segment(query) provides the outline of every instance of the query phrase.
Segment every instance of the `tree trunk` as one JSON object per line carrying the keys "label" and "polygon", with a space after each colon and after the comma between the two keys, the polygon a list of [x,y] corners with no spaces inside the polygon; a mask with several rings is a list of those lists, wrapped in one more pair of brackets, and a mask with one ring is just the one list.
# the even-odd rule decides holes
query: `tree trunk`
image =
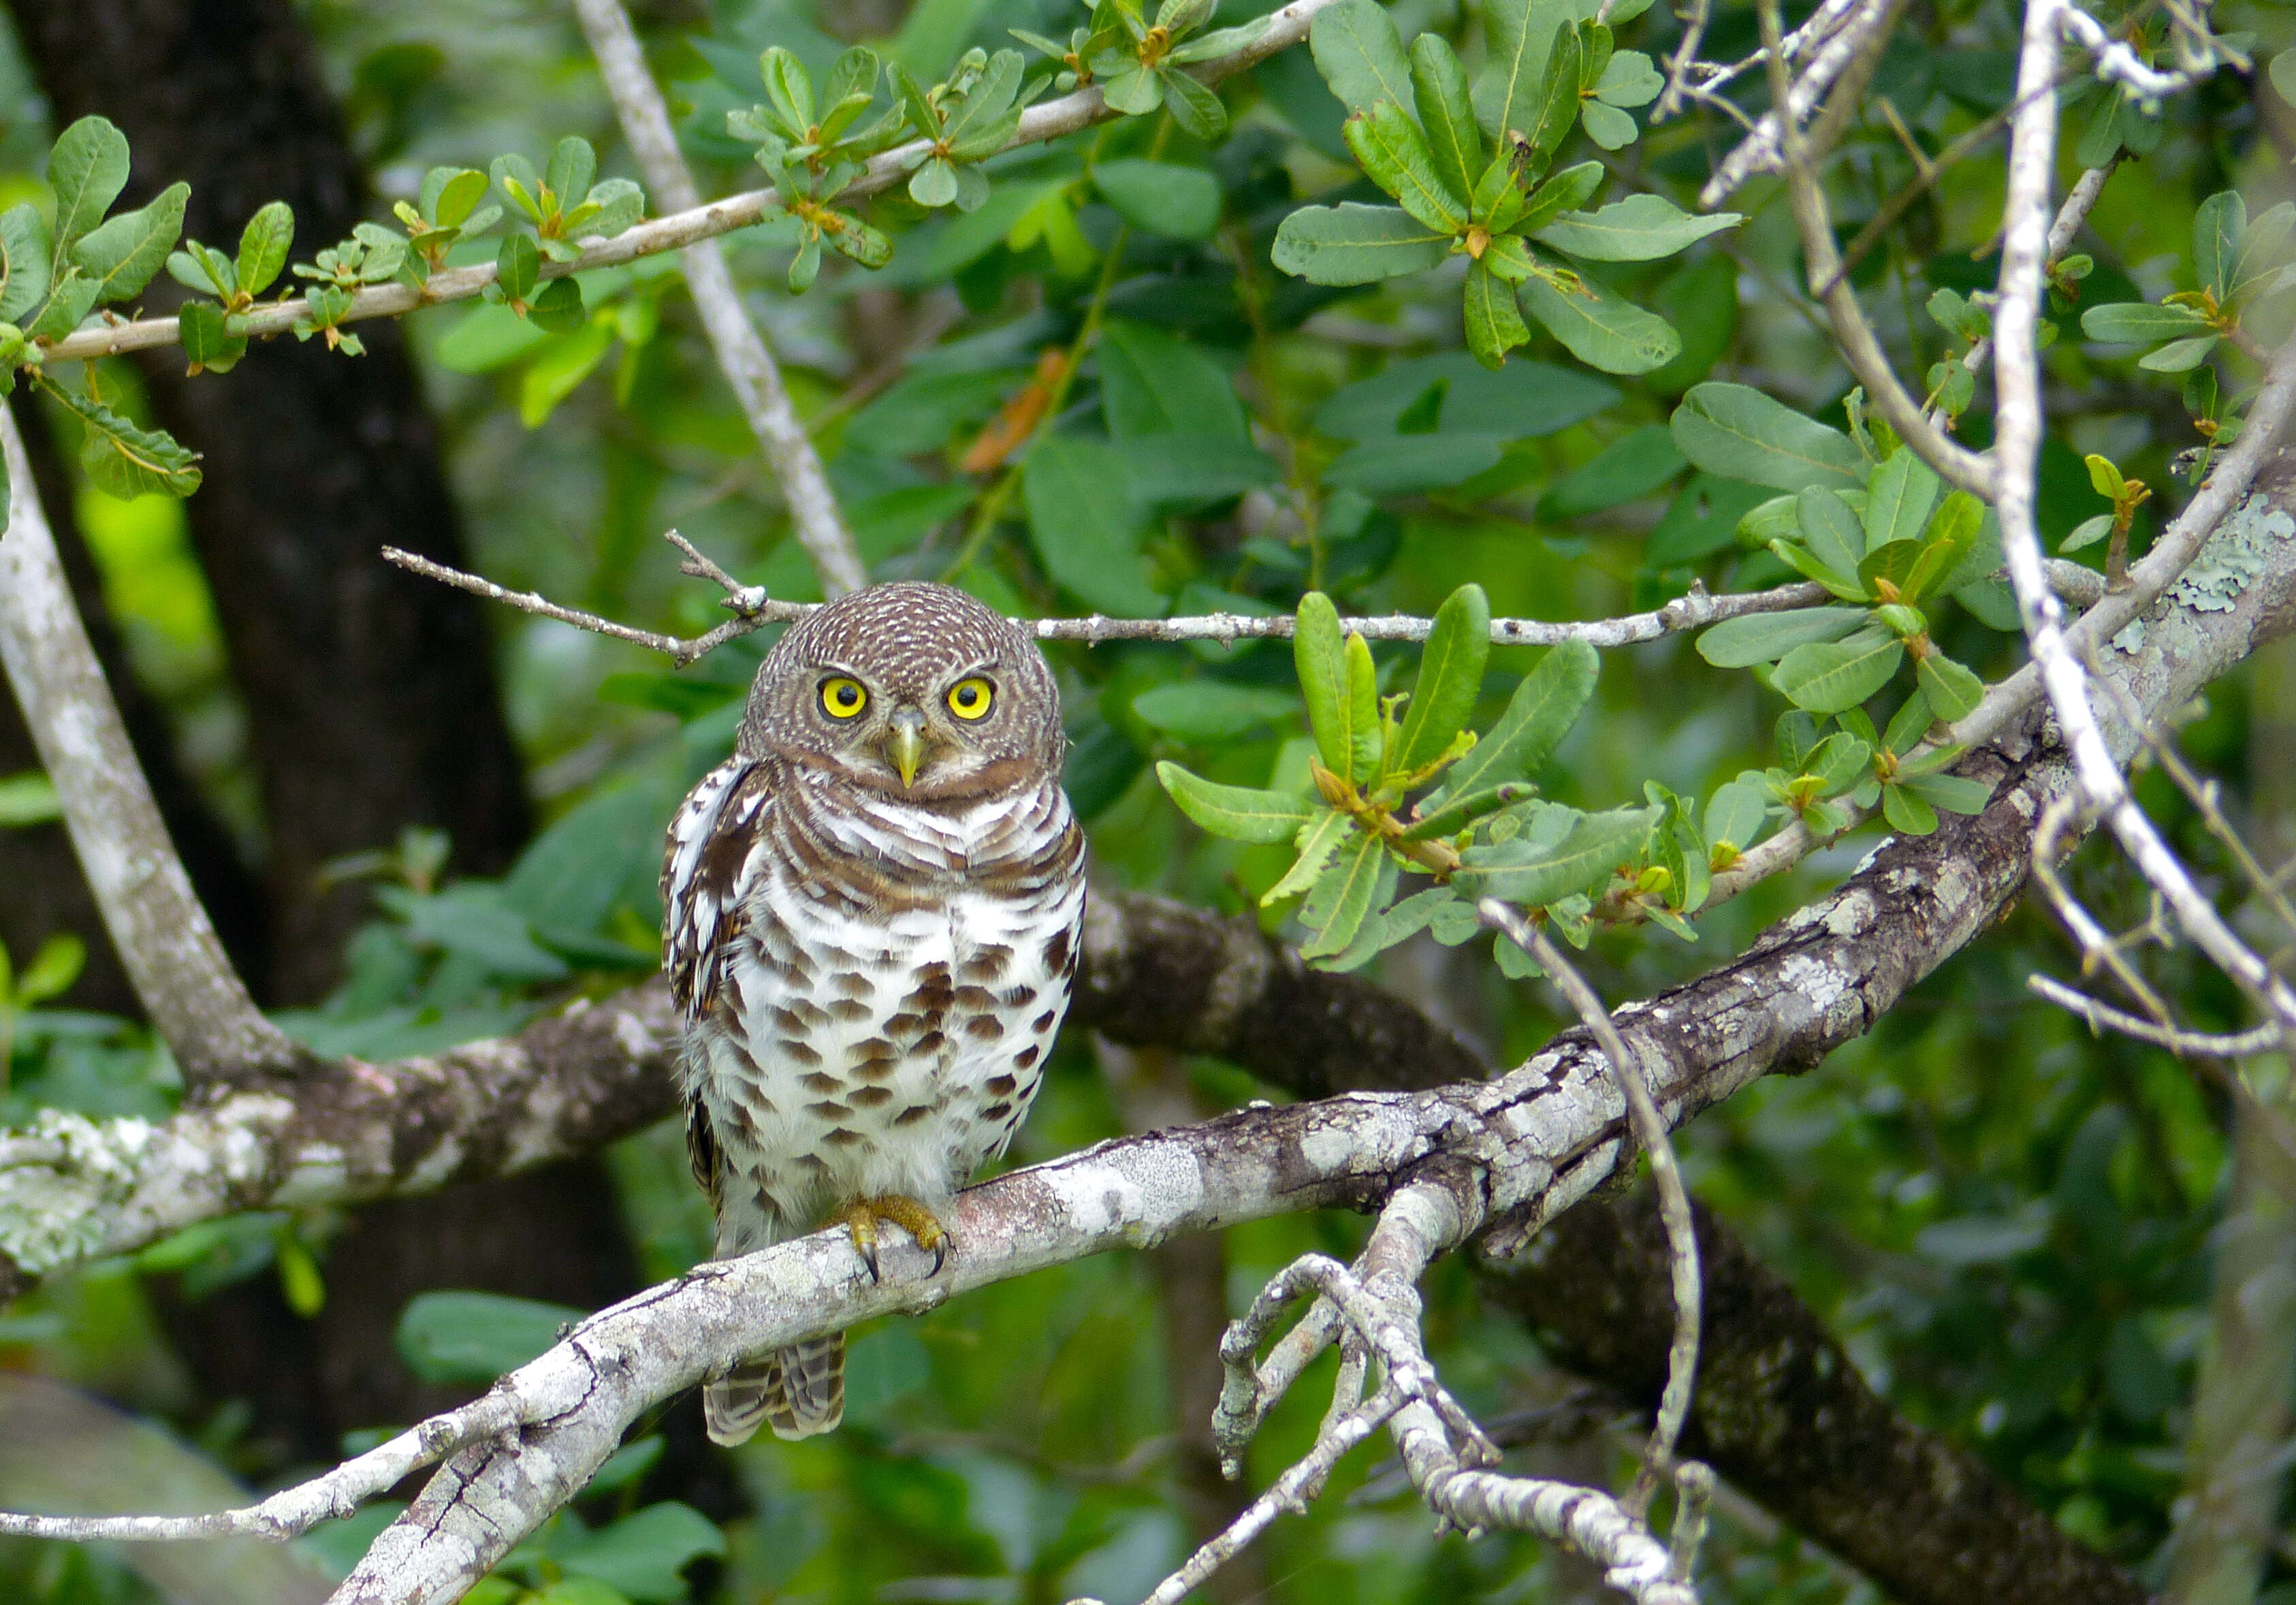
{"label": "tree trunk", "polygon": [[[288,1003],[321,996],[337,978],[343,940],[365,913],[362,888],[321,889],[322,865],[348,852],[390,845],[410,823],[444,829],[454,838],[455,869],[481,873],[503,868],[529,831],[519,758],[500,711],[486,633],[474,600],[384,565],[378,548],[391,543],[466,567],[460,521],[447,492],[437,439],[398,329],[382,322],[362,327],[368,355],[354,359],[286,340],[256,348],[231,374],[185,380],[181,352],[163,348],[138,358],[158,421],[205,458],[206,487],[187,504],[191,533],[213,591],[232,668],[248,705],[251,750],[269,823],[273,996]],[[108,116],[127,132],[135,156],[131,201],[184,177],[193,185],[185,233],[228,250],[258,205],[284,198],[297,214],[295,256],[305,259],[348,233],[366,201],[363,179],[291,0],[23,0],[14,8],[27,53],[62,124],[90,112]]]}
{"label": "tree trunk", "polygon": [[[163,818],[193,884],[234,964],[253,982],[259,1000],[268,967],[267,914],[261,887],[239,856],[229,832],[207,806],[179,761],[165,715],[137,683],[105,605],[100,578],[74,520],[70,478],[59,458],[43,407],[20,401],[15,411],[61,557],[85,623]],[[60,1001],[63,1005],[135,1017],[142,1011],[79,868],[65,828],[59,823],[0,831],[0,941],[20,967],[53,934],[77,934],[87,948],[87,967]],[[0,692],[0,777],[37,768],[41,762],[13,699]]]}

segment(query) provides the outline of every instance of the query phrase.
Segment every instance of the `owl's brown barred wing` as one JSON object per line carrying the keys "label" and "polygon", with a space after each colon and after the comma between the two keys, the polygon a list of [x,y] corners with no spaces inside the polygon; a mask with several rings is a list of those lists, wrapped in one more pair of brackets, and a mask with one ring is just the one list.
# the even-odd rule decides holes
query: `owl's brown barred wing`
{"label": "owl's brown barred wing", "polygon": [[675,1000],[689,1022],[701,1018],[715,1002],[732,944],[742,927],[741,904],[764,811],[771,798],[769,765],[752,757],[736,757],[707,774],[678,807],[668,828],[660,887],[664,913],[664,970]]}
{"label": "owl's brown barred wing", "polygon": [[723,1157],[703,1099],[690,1095],[686,1101],[687,1120],[686,1133],[689,1160],[693,1175],[711,1206],[714,1218],[720,1211],[722,1196]]}

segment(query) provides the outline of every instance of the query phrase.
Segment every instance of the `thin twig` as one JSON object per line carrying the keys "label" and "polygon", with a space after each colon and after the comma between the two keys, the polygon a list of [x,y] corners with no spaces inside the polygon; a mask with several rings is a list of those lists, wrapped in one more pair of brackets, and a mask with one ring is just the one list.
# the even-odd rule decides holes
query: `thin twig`
{"label": "thin twig", "polygon": [[[684,274],[722,372],[735,392],[752,432],[781,484],[795,531],[828,595],[860,589],[868,582],[865,569],[808,431],[799,418],[778,365],[741,300],[718,240],[703,238],[684,248]],[[573,0],[575,8],[645,183],[659,202],[682,213],[700,206],[698,190],[677,147],[666,106],[619,0]]]}
{"label": "thin twig", "polygon": [[2181,1057],[2239,1060],[2277,1050],[2284,1041],[2277,1024],[2265,1024],[2240,1033],[2217,1034],[2159,1024],[2113,1008],[2047,975],[2035,974],[2028,978],[2029,988],[2043,998],[2078,1015],[2095,1032],[2110,1031],[2165,1049]]}
{"label": "thin twig", "polygon": [[1603,1001],[1537,925],[1506,904],[1487,897],[1477,905],[1482,923],[1504,933],[1539,964],[1600,1045],[1611,1065],[1639,1143],[1648,1155],[1668,1238],[1676,1320],[1669,1347],[1668,1375],[1644,1461],[1623,1504],[1637,1519],[1647,1511],[1652,1498],[1675,1470],[1677,1448],[1693,1393],[1701,1335],[1702,1286],[1693,1218],[1668,1130],[1638,1059],[1629,1051]]}
{"label": "thin twig", "polygon": [[[1994,475],[1993,462],[1948,438],[1902,385],[1849,284],[1843,280],[1824,193],[1813,165],[1813,153],[1797,119],[1790,114],[1780,125],[1784,162],[1795,219],[1801,235],[1810,284],[1825,286],[1822,296],[1840,352],[1863,386],[1874,410],[1922,459],[1948,482],[1989,500]],[[1901,0],[1874,0],[1856,35],[1855,65],[1846,62],[1837,96],[1854,96],[1886,40],[1889,21],[1897,12]],[[1761,0],[1757,8],[1765,44],[1772,52],[1768,68],[1775,103],[1786,106],[1790,99],[1785,68],[1777,53],[1780,28],[1776,0]]]}
{"label": "thin twig", "polygon": [[[775,623],[794,621],[824,604],[770,600],[759,587],[742,586],[713,564],[709,572],[687,569],[721,583],[738,618],[702,636],[688,639],[629,626],[472,575],[397,547],[385,547],[381,555],[396,565],[494,602],[662,652],[684,667],[726,641]],[[1508,618],[1491,621],[1489,637],[1495,644],[1548,646],[1580,640],[1601,648],[1631,645],[1736,618],[1822,605],[1830,594],[1816,584],[1799,582],[1762,592],[1714,596],[1694,583],[1691,592],[1652,611],[1578,624]],[[1216,613],[1158,619],[1114,618],[1104,615],[1023,620],[1039,640],[1101,643],[1132,640],[1222,642],[1292,638],[1294,622],[1291,614],[1250,615]],[[1382,615],[1342,619],[1342,628],[1373,642],[1423,642],[1430,636],[1434,621],[1422,615]],[[707,561],[673,530],[668,536],[696,561]]]}
{"label": "thin twig", "polygon": [[12,411],[0,403],[0,453],[4,453],[8,521],[0,539],[0,659],[63,810],[65,824],[106,928],[139,999],[187,1079],[194,1083],[295,1070],[311,1059],[261,1014],[234,969],[174,848],[77,610]]}
{"label": "thin twig", "polygon": [[455,1411],[428,1420],[318,1477],[283,1490],[250,1507],[190,1516],[76,1516],[0,1513],[0,1535],[78,1542],[165,1542],[238,1536],[280,1542],[297,1537],[324,1522],[346,1518],[414,1472],[464,1447],[513,1430],[521,1424],[521,1413],[511,1394],[493,1391]]}

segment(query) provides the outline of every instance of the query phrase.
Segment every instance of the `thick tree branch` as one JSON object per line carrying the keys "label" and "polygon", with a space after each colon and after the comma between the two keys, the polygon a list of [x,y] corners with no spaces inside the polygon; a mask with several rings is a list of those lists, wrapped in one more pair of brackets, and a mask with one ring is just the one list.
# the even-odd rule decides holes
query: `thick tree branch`
{"label": "thick tree branch", "polygon": [[[865,567],[808,431],[800,421],[777,364],[743,307],[718,241],[703,238],[684,248],[684,272],[720,368],[738,397],[750,427],[781,484],[795,531],[827,594],[832,597],[861,588],[868,582]],[[620,0],[575,0],[574,6],[648,190],[658,204],[685,213],[701,205],[699,192],[679,151],[662,95],[654,82]]]}
{"label": "thick tree branch", "polygon": [[9,494],[6,531],[0,537],[0,659],[62,807],[77,856],[131,983],[187,1078],[195,1084],[293,1069],[308,1058],[260,1014],[228,960],[168,835],[72,599],[12,412],[0,403],[0,442]]}

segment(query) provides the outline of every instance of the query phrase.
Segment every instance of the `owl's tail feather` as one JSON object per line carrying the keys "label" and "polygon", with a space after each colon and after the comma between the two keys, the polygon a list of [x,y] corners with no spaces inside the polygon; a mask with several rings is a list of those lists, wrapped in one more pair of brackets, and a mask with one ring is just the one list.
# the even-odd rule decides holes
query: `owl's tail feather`
{"label": "owl's tail feather", "polygon": [[729,1447],[748,1441],[761,1422],[770,1425],[777,1437],[793,1440],[831,1432],[841,1423],[844,1404],[846,1338],[842,1332],[791,1347],[740,1366],[704,1388],[705,1427],[711,1440]]}

